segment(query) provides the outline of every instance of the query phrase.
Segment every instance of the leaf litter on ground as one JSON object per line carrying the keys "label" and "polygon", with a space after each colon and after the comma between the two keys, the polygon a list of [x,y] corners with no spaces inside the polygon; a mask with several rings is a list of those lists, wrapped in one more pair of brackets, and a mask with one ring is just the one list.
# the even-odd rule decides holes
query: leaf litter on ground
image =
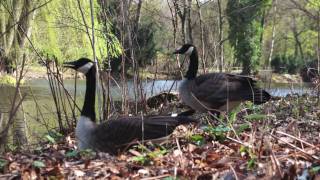
{"label": "leaf litter on ground", "polygon": [[218,121],[212,120],[211,116],[195,115],[204,122],[209,122],[196,126],[180,126],[167,141],[159,145],[146,142],[143,144],[137,145],[117,156],[112,156],[107,153],[100,152],[96,153],[90,150],[82,151],[75,150],[73,133],[63,138],[52,133],[45,136],[47,141],[40,143],[40,147],[18,152],[8,152],[0,157],[0,179],[20,178],[25,179],[48,178],[63,179],[70,178],[93,179],[139,179],[143,178],[150,179],[252,179],[260,178],[267,179],[309,179],[320,179],[320,107],[314,97],[292,95],[277,100],[273,100],[261,106],[256,107],[249,103],[242,104],[238,110],[229,116],[220,116]]}

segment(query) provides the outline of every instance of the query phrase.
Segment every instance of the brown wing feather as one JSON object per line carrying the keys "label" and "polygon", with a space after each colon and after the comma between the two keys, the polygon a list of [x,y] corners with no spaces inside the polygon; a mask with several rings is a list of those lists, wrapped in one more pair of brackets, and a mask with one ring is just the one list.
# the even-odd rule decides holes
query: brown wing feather
{"label": "brown wing feather", "polygon": [[[266,92],[256,87],[255,81],[251,78],[247,76],[243,76],[224,73],[211,73],[209,74],[201,75],[197,77],[194,81],[193,85],[191,85],[191,90],[195,97],[201,101],[207,104],[216,109],[223,105],[228,101],[240,101],[249,100],[253,101],[258,104],[262,101],[264,102],[270,99],[270,95]],[[259,102],[255,98],[260,99]]]}
{"label": "brown wing feather", "polygon": [[96,130],[94,134],[94,146],[97,150],[110,152],[113,153],[117,153],[117,151],[121,150],[127,146],[132,142],[138,140],[142,140],[142,136],[146,140],[160,138],[169,135],[174,131],[175,127],[181,124],[189,123],[197,121],[188,117],[184,117],[180,116],[179,117],[163,116],[154,116],[150,117],[144,117],[144,133],[142,130],[142,117],[128,117],[110,120],[105,123],[99,125]]}

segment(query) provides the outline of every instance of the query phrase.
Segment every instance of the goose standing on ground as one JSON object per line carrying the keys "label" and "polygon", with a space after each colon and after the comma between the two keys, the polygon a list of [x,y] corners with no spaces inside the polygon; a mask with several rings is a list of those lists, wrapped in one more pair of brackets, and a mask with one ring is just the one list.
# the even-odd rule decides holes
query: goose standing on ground
{"label": "goose standing on ground", "polygon": [[[95,101],[96,79],[96,68],[93,62],[86,58],[82,58],[72,62],[65,62],[63,66],[74,69],[85,74],[86,78],[86,89],[84,102],[80,118],[77,123],[76,128],[76,136],[79,149],[87,149],[89,148],[98,151],[108,152],[114,154],[121,152],[136,140],[146,140],[155,139],[167,136],[173,132],[176,126],[189,123],[196,122],[196,120],[187,117],[179,116],[174,117],[170,116],[164,116],[136,117],[129,117],[109,120],[99,125],[95,123],[96,118],[95,111]],[[143,128],[145,132],[141,132]]]}
{"label": "goose standing on ground", "polygon": [[179,93],[181,98],[183,102],[193,109],[179,114],[182,115],[188,115],[192,114],[196,111],[205,112],[211,111],[213,113],[218,114],[222,111],[229,111],[240,104],[240,102],[245,101],[251,101],[255,104],[261,104],[267,102],[271,97],[269,93],[262,89],[256,87],[256,82],[252,78],[245,76],[231,74],[225,73],[214,73],[204,74],[197,77],[198,65],[198,54],[197,50],[195,46],[191,44],[186,44],[174,51],[174,54],[182,54],[189,56],[190,60],[188,69],[186,74],[179,87]]}

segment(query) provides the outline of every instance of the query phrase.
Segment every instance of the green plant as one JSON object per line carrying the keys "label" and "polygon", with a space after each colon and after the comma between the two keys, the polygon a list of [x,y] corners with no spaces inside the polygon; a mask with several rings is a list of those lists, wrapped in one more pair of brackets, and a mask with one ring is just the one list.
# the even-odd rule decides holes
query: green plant
{"label": "green plant", "polygon": [[263,114],[251,114],[246,116],[245,115],[245,119],[249,121],[254,121],[263,120],[267,118],[267,115]]}
{"label": "green plant", "polygon": [[277,55],[272,59],[271,64],[272,69],[277,73],[285,73],[294,74],[298,73],[301,68],[302,68],[304,63],[302,59],[298,57],[282,55]]}
{"label": "green plant", "polygon": [[262,36],[263,32],[265,11],[271,6],[271,0],[262,0],[264,1],[256,0],[245,0],[239,1],[229,0],[227,4],[226,12],[228,16],[229,28],[229,37],[230,43],[233,48],[235,52],[235,57],[237,61],[242,63],[242,74],[249,74],[252,72],[256,72],[260,64],[261,50]]}
{"label": "green plant", "polygon": [[77,157],[79,154],[79,152],[75,150],[71,150],[73,151],[68,151],[65,155],[65,157],[70,158]]}
{"label": "green plant", "polygon": [[191,141],[195,143],[196,145],[200,146],[204,144],[205,143],[205,139],[202,135],[196,134],[194,135],[193,135],[190,137]]}
{"label": "green plant", "polygon": [[6,166],[7,166],[8,162],[8,161],[4,159],[0,159],[0,171],[3,171]]}
{"label": "green plant", "polygon": [[32,166],[39,168],[42,168],[46,166],[42,161],[41,161],[35,160],[37,161],[33,161]]}
{"label": "green plant", "polygon": [[223,141],[225,138],[225,134],[230,131],[230,128],[222,125],[220,125],[216,127],[211,126],[207,126],[204,130],[204,131],[209,133],[210,135],[211,136],[215,138],[216,140]]}
{"label": "green plant", "polygon": [[[13,76],[7,75],[2,75],[4,76],[0,76],[0,84],[4,84],[8,85],[13,86],[16,84],[16,80]],[[24,82],[23,80],[22,83]]]}
{"label": "green plant", "polygon": [[55,144],[56,144],[57,141],[62,139],[60,138],[63,138],[63,135],[55,131],[49,131],[47,135],[45,135],[45,137],[50,143]]}
{"label": "green plant", "polygon": [[96,152],[91,149],[83,149],[85,150],[80,150],[79,153],[83,160],[84,159],[91,159],[95,157],[96,156]]}
{"label": "green plant", "polygon": [[165,149],[160,149],[158,148],[153,151],[148,151],[147,153],[143,153],[142,155],[135,156],[130,159],[131,161],[136,162],[140,164],[144,164],[142,165],[148,164],[153,160],[162,156],[166,154],[167,152],[167,150]]}
{"label": "green plant", "polygon": [[256,156],[249,147],[243,146],[241,146],[239,150],[241,154],[248,156],[249,158],[247,162],[247,167],[248,169],[252,169],[256,166],[256,162],[257,160]]}

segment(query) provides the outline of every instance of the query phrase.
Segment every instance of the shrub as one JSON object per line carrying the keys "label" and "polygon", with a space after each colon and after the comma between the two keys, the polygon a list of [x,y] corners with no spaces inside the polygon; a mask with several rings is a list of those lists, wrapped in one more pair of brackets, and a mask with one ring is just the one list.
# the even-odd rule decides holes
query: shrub
{"label": "shrub", "polygon": [[274,57],[271,62],[271,66],[276,73],[285,73],[294,74],[298,73],[300,69],[301,69],[303,64],[303,60],[301,58],[292,56],[280,55],[278,55]]}

